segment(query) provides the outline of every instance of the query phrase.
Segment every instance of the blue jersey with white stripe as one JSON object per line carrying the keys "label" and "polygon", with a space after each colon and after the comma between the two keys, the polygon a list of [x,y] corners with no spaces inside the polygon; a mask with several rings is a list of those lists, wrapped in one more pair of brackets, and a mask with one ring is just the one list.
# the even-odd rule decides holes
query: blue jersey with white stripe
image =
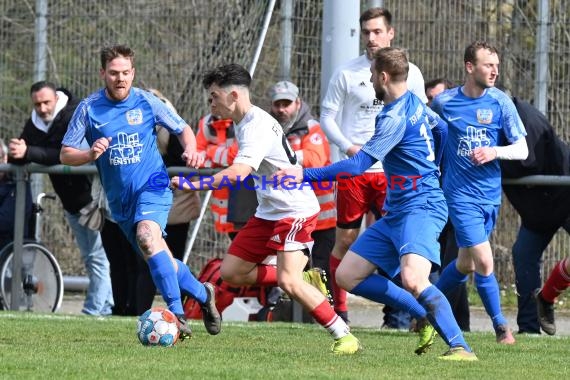
{"label": "blue jersey with white stripe", "polygon": [[435,163],[436,155],[432,131],[432,127],[446,128],[445,123],[434,113],[415,95],[408,91],[402,96],[393,102],[385,106],[376,118],[375,132],[372,138],[362,147],[362,151],[382,162],[388,183],[387,195],[384,206],[385,211],[395,211],[413,206],[424,205],[429,201],[440,201],[444,199],[438,180],[438,169]]}
{"label": "blue jersey with white stripe", "polygon": [[180,134],[187,123],[153,94],[133,86],[127,98],[122,101],[113,101],[106,96],[103,88],[83,100],[77,108],[61,144],[79,149],[81,140],[85,137],[90,146],[100,137],[112,137],[109,147],[95,162],[108,198],[113,217],[118,218],[118,222],[122,222],[122,216],[126,216],[141,191],[161,183],[163,188],[168,186],[168,177],[164,163],[157,147],[155,125],[160,124],[167,128],[171,133]]}
{"label": "blue jersey with white stripe", "polygon": [[472,150],[478,147],[490,147],[511,144],[527,135],[523,124],[510,97],[503,92],[495,88],[488,88],[481,97],[474,99],[466,96],[459,87],[445,91],[433,100],[432,107],[448,124],[448,138],[443,160],[443,188],[448,203],[473,202],[480,204],[500,205],[501,199],[501,175],[499,161],[495,160],[482,165],[475,165],[471,161]]}

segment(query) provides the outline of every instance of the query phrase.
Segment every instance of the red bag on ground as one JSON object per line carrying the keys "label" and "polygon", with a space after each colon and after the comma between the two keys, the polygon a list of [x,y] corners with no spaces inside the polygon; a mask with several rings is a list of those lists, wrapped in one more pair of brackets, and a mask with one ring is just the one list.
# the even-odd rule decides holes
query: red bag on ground
{"label": "red bag on ground", "polygon": [[[261,305],[266,305],[266,288],[259,286],[247,286],[235,287],[222,280],[220,274],[220,267],[223,259],[214,258],[209,260],[199,274],[198,279],[201,282],[209,282],[215,286],[216,306],[220,314],[229,306],[232,304],[235,297],[256,297]],[[199,303],[192,298],[188,297],[185,301],[183,306],[185,315],[188,319],[202,319],[202,315]]]}

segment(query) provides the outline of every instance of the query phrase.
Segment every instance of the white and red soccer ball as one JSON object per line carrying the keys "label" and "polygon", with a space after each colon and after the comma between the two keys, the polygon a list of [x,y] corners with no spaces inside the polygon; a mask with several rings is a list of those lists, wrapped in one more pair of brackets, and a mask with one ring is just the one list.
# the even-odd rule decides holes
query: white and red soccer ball
{"label": "white and red soccer ball", "polygon": [[145,312],[138,318],[137,325],[137,336],[140,342],[145,346],[159,346],[168,347],[172,346],[177,342],[179,335],[178,320],[174,314],[168,309],[161,307],[153,307]]}

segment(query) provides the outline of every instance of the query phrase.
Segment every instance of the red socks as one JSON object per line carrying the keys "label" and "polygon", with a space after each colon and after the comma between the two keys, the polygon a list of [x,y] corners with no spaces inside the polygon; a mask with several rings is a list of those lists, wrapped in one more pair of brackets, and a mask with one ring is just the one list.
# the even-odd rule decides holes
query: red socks
{"label": "red socks", "polygon": [[568,258],[567,258],[556,264],[544,285],[541,291],[541,295],[544,300],[548,302],[553,303],[558,296],[565,290],[570,286],[570,274],[566,270],[566,265]]}
{"label": "red socks", "polygon": [[315,319],[315,321],[326,328],[330,327],[330,326],[335,320],[338,316],[330,306],[329,301],[324,301],[314,309],[310,311],[311,316]]}
{"label": "red socks", "polygon": [[271,287],[278,286],[277,275],[277,270],[275,266],[259,264],[257,267],[257,275],[256,284],[262,286],[267,286]]}
{"label": "red socks", "polygon": [[343,312],[347,312],[347,292],[343,289],[338,286],[336,282],[336,273],[337,269],[340,264],[341,260],[331,255],[329,260],[332,289],[334,306],[335,311]]}
{"label": "red socks", "polygon": [[325,300],[314,309],[310,311],[311,316],[315,319],[315,321],[325,328],[331,335],[334,339],[338,339],[343,337],[349,334],[350,330],[344,320],[335,313],[327,300]]}

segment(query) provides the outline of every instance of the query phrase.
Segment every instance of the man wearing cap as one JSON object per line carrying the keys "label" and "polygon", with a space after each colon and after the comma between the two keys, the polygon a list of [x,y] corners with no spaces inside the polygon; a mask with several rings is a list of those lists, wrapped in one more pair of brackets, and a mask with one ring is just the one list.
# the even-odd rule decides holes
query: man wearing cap
{"label": "man wearing cap", "polygon": [[[318,122],[313,116],[309,105],[299,97],[299,90],[296,85],[288,81],[280,81],[270,88],[269,94],[271,98],[271,109],[270,113],[281,125],[290,145],[295,152],[299,163],[304,167],[322,167],[330,164],[330,147],[327,139]],[[334,195],[334,183],[323,181],[317,184],[313,184],[313,188],[319,202],[320,210],[315,229],[311,235],[315,241],[312,250],[312,267],[324,269],[329,274],[329,264],[330,254],[334,246],[336,219],[336,207]],[[330,284],[326,284],[331,292]]]}

